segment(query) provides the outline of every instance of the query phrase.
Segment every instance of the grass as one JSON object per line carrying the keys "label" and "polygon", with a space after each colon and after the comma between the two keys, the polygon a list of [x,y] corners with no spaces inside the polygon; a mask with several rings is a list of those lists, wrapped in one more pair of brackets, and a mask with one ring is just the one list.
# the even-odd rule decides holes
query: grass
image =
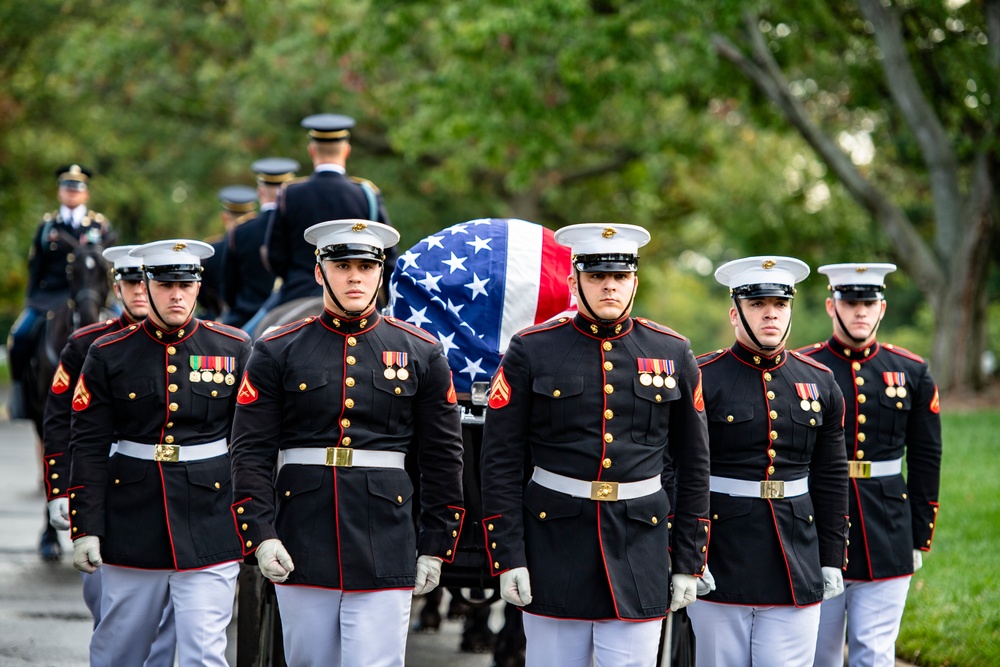
{"label": "grass", "polygon": [[939,520],[931,553],[925,555],[923,569],[913,577],[897,645],[898,657],[924,667],[971,667],[1000,665],[1000,506],[1000,410],[981,410],[967,413],[943,414],[944,445]]}

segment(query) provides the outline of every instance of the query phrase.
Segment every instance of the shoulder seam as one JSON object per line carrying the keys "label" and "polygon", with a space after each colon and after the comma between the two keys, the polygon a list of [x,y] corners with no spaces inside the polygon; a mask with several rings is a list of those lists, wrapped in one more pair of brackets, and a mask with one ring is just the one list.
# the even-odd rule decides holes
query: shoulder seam
{"label": "shoulder seam", "polygon": [[[249,340],[249,335],[239,329],[214,321],[210,321],[213,326],[207,326],[208,322],[202,322],[206,329],[240,341]],[[233,332],[240,332],[238,334]]]}
{"label": "shoulder seam", "polygon": [[315,320],[316,318],[311,319],[307,317],[284,325],[271,333],[260,337],[260,340],[269,341],[279,338],[296,331]]}
{"label": "shoulder seam", "polygon": [[888,346],[884,344],[880,346],[887,351],[923,364],[925,361],[922,357],[906,349],[894,345]]}
{"label": "shoulder seam", "polygon": [[555,320],[536,324],[521,330],[516,335],[526,336],[532,334],[546,331],[568,325],[572,322],[572,318],[566,318],[566,321]]}
{"label": "shoulder seam", "polygon": [[683,340],[688,340],[687,338],[681,335],[672,329],[671,328],[648,319],[649,318],[635,318],[636,323],[641,325],[648,329]]}
{"label": "shoulder seam", "polygon": [[421,328],[394,317],[382,317],[387,323],[427,342],[431,344],[435,344],[439,343],[438,339],[434,337],[431,333]]}
{"label": "shoulder seam", "polygon": [[815,367],[820,370],[825,372],[832,373],[831,369],[825,365],[802,354],[796,351],[792,351],[791,353],[794,357],[799,359],[804,362]]}

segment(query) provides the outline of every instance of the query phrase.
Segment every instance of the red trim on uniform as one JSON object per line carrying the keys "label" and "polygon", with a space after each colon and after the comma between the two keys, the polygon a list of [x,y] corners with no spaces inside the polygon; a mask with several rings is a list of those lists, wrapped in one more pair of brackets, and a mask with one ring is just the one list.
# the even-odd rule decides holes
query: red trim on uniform
{"label": "red trim on uniform", "polygon": [[614,587],[612,583],[605,553],[605,550],[601,528],[601,507],[604,503],[595,501],[596,507],[596,526],[598,541],[602,559],[602,563],[609,589],[610,594],[615,612],[616,618],[621,619],[621,615],[619,611],[616,597]]}
{"label": "red trim on uniform", "polygon": [[820,370],[832,374],[832,370],[825,365],[815,360],[810,357],[805,356],[797,352],[793,351],[794,352],[789,353],[795,356],[795,357]]}
{"label": "red trim on uniform", "polygon": [[[144,330],[141,324],[134,324],[108,334],[98,339],[94,344],[101,348],[124,340],[140,331]],[[106,341],[101,344],[100,340]]]}
{"label": "red trim on uniform", "polygon": [[393,317],[381,317],[380,321],[384,320],[389,324],[409,333],[414,336],[434,345],[440,342],[437,338],[425,330],[403,321],[397,319]]}
{"label": "red trim on uniform", "polygon": [[[68,490],[64,493],[53,495],[52,493],[51,472],[50,474],[51,467],[49,463],[49,459],[55,459],[63,455],[63,452],[49,454],[43,457],[43,461],[45,468],[45,478],[47,497],[49,500],[61,497],[68,497]],[[53,466],[56,464],[53,461]]]}
{"label": "red trim on uniform", "polygon": [[[868,544],[866,528],[857,480],[852,478],[850,481],[853,486],[853,489],[856,500],[857,512],[857,519],[860,523],[863,545],[866,561],[866,565],[868,572],[868,580],[874,580],[869,546]],[[854,517],[851,517],[850,521],[854,521]]]}
{"label": "red trim on uniform", "polygon": [[158,461],[157,466],[161,482],[161,488],[163,499],[163,504],[166,522],[166,526],[171,547],[171,554],[175,570],[180,570],[177,561],[176,550],[174,543],[169,515],[169,504],[168,502],[165,478],[163,472],[163,463]]}
{"label": "red trim on uniform", "polygon": [[205,327],[210,330],[236,340],[244,341],[248,339],[248,335],[240,329],[214,321],[204,323]]}
{"label": "red trim on uniform", "polygon": [[[571,320],[574,329],[588,338],[601,341],[618,339],[630,333],[634,327],[634,321],[631,317],[627,316],[610,324],[622,324],[622,330],[613,336],[599,336],[592,333],[577,326],[575,319]],[[581,316],[597,325],[597,322],[590,320],[586,316]],[[599,325],[606,329],[612,325]]]}
{"label": "red trim on uniform", "polygon": [[[703,522],[706,524],[706,535],[705,550],[702,564],[704,568],[708,567],[707,561],[709,550],[711,535],[711,520],[706,518],[697,518],[699,524]],[[703,577],[705,569],[700,572],[695,574],[696,577]]]}
{"label": "red trim on uniform", "polygon": [[489,569],[492,577],[496,577],[500,574],[509,570],[511,568],[506,568],[501,571],[494,567],[495,557],[491,545],[490,532],[488,529],[489,522],[494,520],[499,521],[503,518],[501,514],[482,518],[481,524],[484,536],[484,542],[489,562]]}
{"label": "red trim on uniform", "polygon": [[517,335],[524,336],[545,331],[564,326],[572,322],[572,318],[567,316],[539,324],[520,331]]}
{"label": "red trim on uniform", "polygon": [[921,363],[924,363],[924,359],[918,355],[906,349],[890,344],[885,344],[881,347],[888,351]]}
{"label": "red trim on uniform", "polygon": [[259,544],[249,549],[245,546],[245,539],[240,528],[241,521],[236,510],[245,503],[249,503],[252,502],[252,497],[248,497],[244,499],[236,502],[231,505],[231,512],[234,522],[234,528],[239,539],[240,540],[241,552],[243,556],[247,556],[255,552],[259,545]]}
{"label": "red trim on uniform", "polygon": [[635,321],[647,328],[654,331],[677,338],[684,341],[688,341],[688,339],[670,328],[653,321],[646,318],[641,317],[635,319]]}
{"label": "red trim on uniform", "polygon": [[453,562],[458,550],[458,544],[462,531],[466,510],[462,507],[447,505],[447,509],[460,513],[459,525],[457,529],[457,533],[452,544],[451,549],[452,554],[450,558],[446,557],[438,557],[445,563],[451,563]]}
{"label": "red trim on uniform", "polygon": [[698,360],[713,354],[717,354],[717,356],[702,362],[700,360],[698,363],[699,368],[715,362],[726,357],[731,352],[728,348],[723,350],[718,350],[700,355],[695,359]]}
{"label": "red trim on uniform", "polygon": [[[935,510],[933,513],[933,526],[931,529],[931,534],[929,540],[932,544],[937,525],[937,518],[938,514]],[[918,550],[930,552],[932,546],[925,545],[921,545]],[[935,508],[939,508],[940,507],[939,503],[931,500],[928,504]]]}
{"label": "red trim on uniform", "polygon": [[799,605],[796,599],[794,583],[787,557],[785,547],[782,541],[782,537],[778,525],[778,521],[775,514],[773,500],[767,499],[768,504],[771,511],[773,523],[776,535],[785,565],[785,570],[788,577],[789,589],[795,607],[807,606],[809,605]]}
{"label": "red trim on uniform", "polygon": [[261,340],[270,341],[284,336],[299,330],[301,328],[307,324],[311,324],[314,320],[319,320],[318,316],[311,316],[286,324],[269,334],[260,337]]}

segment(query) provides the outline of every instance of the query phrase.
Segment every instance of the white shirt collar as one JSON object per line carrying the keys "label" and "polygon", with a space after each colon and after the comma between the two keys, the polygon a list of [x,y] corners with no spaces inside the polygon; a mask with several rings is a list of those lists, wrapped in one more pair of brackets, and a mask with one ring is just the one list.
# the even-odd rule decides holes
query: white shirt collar
{"label": "white shirt collar", "polygon": [[338,164],[330,163],[322,163],[315,166],[314,171],[318,173],[319,172],[326,172],[331,171],[336,172],[342,174],[346,174],[346,170],[344,166]]}
{"label": "white shirt collar", "polygon": [[63,220],[69,223],[74,227],[78,226],[80,221],[85,216],[87,209],[85,205],[81,205],[73,209],[71,209],[64,205],[60,205],[60,214]]}
{"label": "white shirt collar", "polygon": [[274,210],[277,208],[276,202],[268,202],[260,204],[259,211],[262,213],[267,211]]}

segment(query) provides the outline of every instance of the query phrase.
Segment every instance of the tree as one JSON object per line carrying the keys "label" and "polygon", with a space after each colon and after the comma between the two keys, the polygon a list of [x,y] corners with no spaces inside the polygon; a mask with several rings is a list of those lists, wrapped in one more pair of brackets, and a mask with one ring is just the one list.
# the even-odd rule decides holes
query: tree
{"label": "tree", "polygon": [[[841,1],[803,13],[800,4],[760,4],[745,11],[738,37],[722,29],[711,37],[719,55],[737,66],[820,157],[833,175],[892,241],[896,259],[913,278],[933,309],[936,325],[932,361],[936,378],[944,387],[982,386],[980,359],[985,347],[988,278],[992,261],[991,238],[1000,215],[996,95],[1000,92],[1000,1],[986,0],[971,7],[963,0],[935,4],[858,0],[857,9]],[[878,148],[874,170],[849,154],[834,133],[851,133],[867,126]],[[842,79],[829,78],[827,89],[819,86],[810,68],[830,67],[828,49],[839,55]],[[902,190],[913,187],[917,196]]]}

